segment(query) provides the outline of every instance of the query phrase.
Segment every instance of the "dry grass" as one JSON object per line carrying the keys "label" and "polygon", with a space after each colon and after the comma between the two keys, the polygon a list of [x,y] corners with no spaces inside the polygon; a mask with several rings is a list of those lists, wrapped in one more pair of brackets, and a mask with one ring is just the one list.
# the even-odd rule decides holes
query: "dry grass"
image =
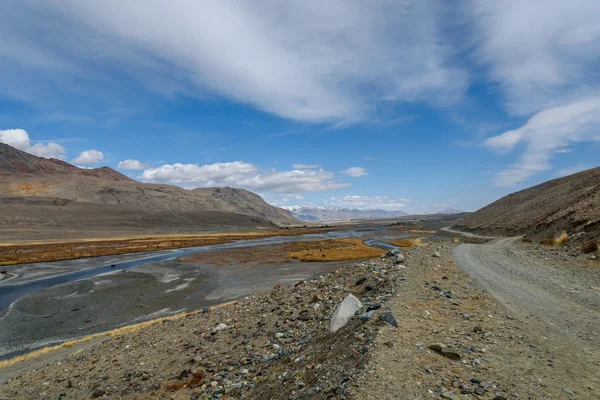
{"label": "dry grass", "polygon": [[540,240],[540,244],[544,245],[555,246],[561,246],[566,244],[569,240],[568,234],[566,232],[562,232],[560,236],[552,238]]}
{"label": "dry grass", "polygon": [[323,230],[300,229],[295,230],[290,230],[259,232],[191,235],[169,235],[163,236],[123,239],[86,241],[62,243],[52,243],[17,245],[7,245],[0,247],[0,265],[10,265],[41,262],[46,262],[73,259],[133,253],[201,246],[228,243],[239,240],[256,239],[278,236],[285,236],[327,232]]}
{"label": "dry grass", "polygon": [[[78,344],[91,342],[92,340],[104,337],[115,337],[130,333],[135,332],[150,326],[162,323],[201,313],[201,310],[191,311],[158,318],[140,323],[126,326],[77,339],[67,341],[58,345],[46,347],[41,349],[6,360],[0,361],[0,369],[28,360],[32,359],[62,348],[71,348]],[[214,309],[228,306],[237,302],[235,300],[212,307]]]}
{"label": "dry grass", "polygon": [[437,233],[437,231],[427,230],[422,230],[414,229],[409,231],[412,234],[433,234]]}
{"label": "dry grass", "polygon": [[389,241],[389,243],[400,247],[421,247],[426,246],[429,244],[423,240],[425,239],[423,238],[405,238],[403,239],[393,240]]}
{"label": "dry grass", "polygon": [[[315,250],[311,249],[289,252],[287,257],[306,262],[322,262],[337,261],[354,260],[378,257],[385,252],[383,250],[365,245],[362,239],[340,239],[332,241],[328,241],[327,245]],[[304,243],[298,243],[301,245]]]}

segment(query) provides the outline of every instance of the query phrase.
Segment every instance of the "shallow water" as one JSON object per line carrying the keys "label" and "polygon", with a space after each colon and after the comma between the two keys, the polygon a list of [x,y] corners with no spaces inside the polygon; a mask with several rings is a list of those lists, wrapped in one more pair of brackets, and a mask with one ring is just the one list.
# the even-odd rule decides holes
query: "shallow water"
{"label": "shallow water", "polygon": [[[85,269],[30,281],[16,284],[4,283],[0,282],[0,315],[15,301],[22,297],[39,290],[67,283],[90,278],[102,274],[115,271],[128,270],[147,263],[165,261],[193,253],[214,251],[234,248],[264,245],[270,245],[293,242],[323,239],[358,237],[367,235],[374,230],[347,230],[343,231],[330,232],[323,234],[313,234],[293,236],[280,236],[260,239],[244,240],[229,243],[171,250],[164,250],[148,253],[140,253],[138,257],[132,260],[112,263],[108,265],[101,265],[95,268]],[[388,247],[389,245],[380,243],[375,240],[368,240],[367,244]],[[39,264],[41,268],[51,265],[60,266],[61,262]],[[77,260],[82,263],[89,261],[93,262],[94,258]]]}

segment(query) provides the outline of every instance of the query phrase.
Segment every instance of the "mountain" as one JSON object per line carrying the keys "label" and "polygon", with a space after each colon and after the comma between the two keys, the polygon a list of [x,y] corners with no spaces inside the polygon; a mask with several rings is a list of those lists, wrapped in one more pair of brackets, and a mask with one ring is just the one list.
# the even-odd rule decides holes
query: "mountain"
{"label": "mountain", "polygon": [[548,181],[524,190],[506,196],[468,216],[455,225],[458,227],[477,232],[495,233],[505,235],[526,235],[538,238],[546,238],[557,235],[564,231],[571,235],[586,231],[585,237],[594,238],[600,237],[600,167],[592,169],[564,177]]}
{"label": "mountain", "polygon": [[452,208],[445,208],[447,209],[440,210],[435,213],[436,214],[457,214],[464,213],[465,211]]}
{"label": "mountain", "polygon": [[[235,227],[235,219],[230,214],[239,216],[240,223],[261,226],[299,224],[298,220],[286,210],[269,205],[259,196],[246,190],[225,187],[188,190],[170,185],[140,183],[108,167],[92,169],[79,168],[61,160],[41,158],[0,143],[0,212],[0,224],[10,221],[23,221],[44,217],[33,212],[35,206],[46,206],[44,223],[52,223],[52,207],[76,207],[81,210],[87,208],[91,214],[100,212],[108,219],[113,215],[125,213],[129,215],[127,222],[133,217],[136,221],[161,220],[169,221],[174,218],[177,223],[202,225],[202,221],[211,221],[211,226],[218,226],[219,215],[230,225]],[[28,206],[30,212],[25,215],[12,215],[11,210],[19,213],[26,212]]]}
{"label": "mountain", "polygon": [[292,213],[298,219],[306,221],[344,221],[358,219],[368,219],[387,218],[408,215],[408,214],[402,211],[388,211],[377,209],[368,209],[366,210],[330,207],[311,207],[303,205],[298,205],[283,207],[284,208]]}

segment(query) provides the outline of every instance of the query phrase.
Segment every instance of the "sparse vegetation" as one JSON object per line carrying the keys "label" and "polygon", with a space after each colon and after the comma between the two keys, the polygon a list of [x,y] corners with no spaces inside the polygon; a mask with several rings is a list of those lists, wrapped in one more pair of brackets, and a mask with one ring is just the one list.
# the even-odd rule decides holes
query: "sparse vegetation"
{"label": "sparse vegetation", "polygon": [[287,253],[287,257],[307,262],[338,261],[364,259],[377,257],[384,253],[383,250],[365,245],[362,239],[340,239],[333,241],[332,247],[313,250],[304,250]]}
{"label": "sparse vegetation", "polygon": [[581,248],[581,251],[585,254],[593,253],[599,249],[599,243],[595,240],[591,240],[584,243]]}
{"label": "sparse vegetation", "polygon": [[544,239],[543,238],[540,242],[541,245],[554,246],[562,246],[569,242],[569,237],[567,233],[563,231],[560,236]]}
{"label": "sparse vegetation", "polygon": [[405,238],[403,239],[393,240],[389,241],[389,243],[400,247],[419,247],[426,246],[429,244],[423,240],[425,239],[423,238]]}
{"label": "sparse vegetation", "polygon": [[143,252],[228,243],[240,240],[257,239],[278,236],[285,236],[327,232],[326,230],[304,229],[260,232],[189,235],[171,235],[151,237],[133,238],[109,240],[91,240],[78,242],[60,243],[44,243],[23,245],[19,244],[0,246],[0,265],[10,265],[41,262],[47,262],[72,259]]}

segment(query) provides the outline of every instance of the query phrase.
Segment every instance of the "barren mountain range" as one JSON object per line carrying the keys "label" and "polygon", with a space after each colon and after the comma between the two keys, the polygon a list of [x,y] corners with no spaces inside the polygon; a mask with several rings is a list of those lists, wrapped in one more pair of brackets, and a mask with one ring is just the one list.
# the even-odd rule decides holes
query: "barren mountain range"
{"label": "barren mountain range", "polygon": [[306,221],[345,221],[357,219],[369,219],[386,218],[409,215],[405,212],[401,211],[389,211],[377,209],[356,209],[329,207],[314,207],[302,205],[283,207],[292,213],[298,219]]}
{"label": "barren mountain range", "polygon": [[501,235],[523,235],[543,239],[555,236],[564,231],[572,236],[581,233],[586,233],[585,237],[592,238],[600,238],[600,166],[568,176],[548,181],[524,190],[506,196],[473,213],[457,223],[457,227],[476,232],[495,233]]}
{"label": "barren mountain range", "polygon": [[288,211],[269,205],[259,196],[246,190],[230,188],[202,188],[189,190],[169,185],[140,183],[108,167],[89,169],[79,168],[61,160],[41,158],[0,143],[0,227],[17,226],[22,228],[28,226],[81,227],[90,226],[118,226],[144,227],[154,225],[192,227],[210,229],[234,227],[269,227],[298,224],[298,220]]}

